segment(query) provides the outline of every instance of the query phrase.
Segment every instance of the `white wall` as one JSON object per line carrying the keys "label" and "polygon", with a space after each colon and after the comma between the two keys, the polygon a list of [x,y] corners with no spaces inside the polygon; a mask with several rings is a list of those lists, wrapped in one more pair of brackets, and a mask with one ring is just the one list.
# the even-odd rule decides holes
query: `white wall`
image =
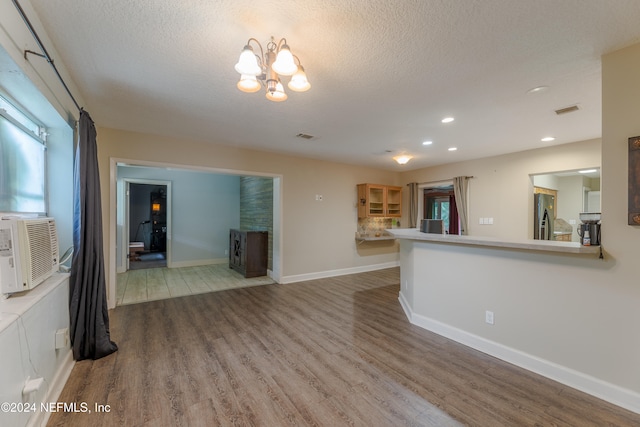
{"label": "white wall", "polygon": [[558,178],[558,196],[557,200],[558,208],[555,217],[564,219],[567,222],[574,221],[574,224],[569,224],[573,226],[572,236],[572,241],[579,242],[579,236],[577,233],[578,227],[581,222],[578,215],[583,211],[583,184],[585,180],[583,176],[568,176]]}
{"label": "white wall", "polygon": [[558,185],[558,177],[553,174],[545,174],[543,175],[537,175],[533,176],[533,183],[535,187],[540,187],[548,189],[557,189]]}
{"label": "white wall", "polygon": [[[24,296],[17,295],[5,300],[0,300],[0,360],[2,364],[0,371],[0,403],[5,402],[18,404],[29,403],[36,405],[36,411],[0,411],[0,426],[12,426],[39,425],[49,414],[41,409],[40,402],[55,402],[73,367],[73,360],[70,347],[55,349],[55,334],[58,329],[69,328],[69,313],[67,307],[69,292],[69,284],[68,275],[54,275]],[[28,379],[43,378],[42,386],[30,396],[23,396],[23,390]]]}

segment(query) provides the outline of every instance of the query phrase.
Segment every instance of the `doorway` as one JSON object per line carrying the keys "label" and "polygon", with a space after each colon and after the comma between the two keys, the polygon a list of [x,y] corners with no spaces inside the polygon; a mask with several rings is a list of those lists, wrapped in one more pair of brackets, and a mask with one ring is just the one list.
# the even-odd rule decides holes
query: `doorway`
{"label": "doorway", "polygon": [[129,241],[129,269],[140,269],[160,267],[166,267],[167,205],[166,201],[167,189],[166,185],[130,183],[129,190],[129,222],[130,226]]}
{"label": "doorway", "polygon": [[[240,223],[222,225],[216,228],[224,230],[223,235],[206,238],[203,242],[222,242],[219,246],[196,247],[197,252],[193,251],[192,239],[181,239],[181,231],[186,237],[200,232],[201,222],[224,218],[210,215],[211,209],[192,209],[189,203],[176,203],[172,201],[174,184],[182,188],[172,177],[184,174],[198,174],[183,191],[175,192],[179,195],[187,194],[187,199],[194,197],[204,203],[214,203],[216,207],[228,208],[229,203],[220,203],[218,198],[203,198],[198,196],[210,192],[210,179],[218,180],[222,177],[236,177],[247,176],[271,178],[273,193],[269,201],[273,210],[272,249],[269,276],[277,283],[282,280],[282,193],[283,179],[281,175],[213,168],[204,168],[181,164],[172,164],[128,159],[110,158],[110,205],[112,209],[109,218],[109,239],[110,248],[107,261],[108,275],[107,293],[109,308],[115,308],[118,297],[118,274],[127,272],[129,232],[128,207],[125,214],[127,182],[150,184],[167,184],[167,270],[174,270],[181,267],[194,267],[221,262],[228,262],[228,228],[236,228]],[[155,273],[166,269],[148,269],[140,272]],[[195,191],[193,185],[206,186],[202,191]],[[119,168],[131,168],[125,175]],[[150,176],[162,176],[165,180],[158,180]],[[232,193],[224,192],[225,197],[230,197]],[[184,178],[177,176],[175,180]],[[137,227],[137,223],[130,226]]]}
{"label": "doorway", "polygon": [[170,240],[170,193],[171,189],[170,182],[163,181],[124,179],[125,191],[124,210],[123,214],[125,218],[122,241],[128,250],[122,252],[124,271],[162,267],[166,267],[168,263],[168,247]]}
{"label": "doorway", "polygon": [[423,191],[423,209],[424,219],[439,219],[443,221],[445,230],[447,234],[455,235],[459,234],[459,221],[453,186],[448,187],[426,188]]}

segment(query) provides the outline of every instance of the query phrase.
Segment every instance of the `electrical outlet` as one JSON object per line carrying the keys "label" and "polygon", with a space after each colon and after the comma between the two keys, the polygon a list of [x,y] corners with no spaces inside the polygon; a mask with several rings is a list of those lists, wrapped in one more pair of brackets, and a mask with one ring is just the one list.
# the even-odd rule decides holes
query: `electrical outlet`
{"label": "electrical outlet", "polygon": [[494,323],[494,314],[492,311],[488,311],[488,309],[485,313],[485,322],[488,324],[493,325]]}
{"label": "electrical outlet", "polygon": [[228,255],[229,253],[228,249],[225,249],[224,252],[225,255]]}

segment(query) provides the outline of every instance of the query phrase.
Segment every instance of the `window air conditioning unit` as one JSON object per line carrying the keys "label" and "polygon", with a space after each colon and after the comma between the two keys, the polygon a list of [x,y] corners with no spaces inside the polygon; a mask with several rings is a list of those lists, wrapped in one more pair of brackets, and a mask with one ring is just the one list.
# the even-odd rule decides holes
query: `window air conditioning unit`
{"label": "window air conditioning unit", "polygon": [[0,219],[0,293],[7,294],[24,291],[32,289],[42,283],[54,273],[58,271],[59,265],[59,249],[57,232],[54,218],[23,218],[21,219]]}

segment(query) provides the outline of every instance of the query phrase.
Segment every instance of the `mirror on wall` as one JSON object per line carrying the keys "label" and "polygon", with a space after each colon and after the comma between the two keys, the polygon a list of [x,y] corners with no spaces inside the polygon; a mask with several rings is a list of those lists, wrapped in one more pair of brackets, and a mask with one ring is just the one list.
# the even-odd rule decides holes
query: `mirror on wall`
{"label": "mirror on wall", "polygon": [[601,198],[600,189],[600,168],[590,168],[588,169],[574,170],[531,175],[533,187],[534,211],[532,227],[534,231],[534,239],[569,241],[579,242],[577,230],[580,223],[579,214],[583,212],[601,212],[600,202]]}

